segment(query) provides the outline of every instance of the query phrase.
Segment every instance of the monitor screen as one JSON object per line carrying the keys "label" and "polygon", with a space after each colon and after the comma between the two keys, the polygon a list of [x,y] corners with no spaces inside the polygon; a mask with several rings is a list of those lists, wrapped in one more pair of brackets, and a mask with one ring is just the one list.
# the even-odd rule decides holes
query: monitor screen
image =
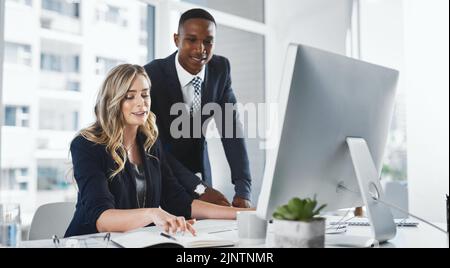
{"label": "monitor screen", "polygon": [[[327,204],[326,210],[331,211],[339,209],[362,206],[364,202],[359,193],[358,183],[346,139],[348,137],[363,138],[366,142],[379,177],[381,172],[383,155],[394,107],[394,102],[398,77],[397,71],[303,45],[289,45],[284,68],[279,101],[281,109],[281,131],[275,153],[269,155],[257,208],[259,217],[271,219],[273,211],[279,206],[286,203],[293,197],[307,198],[316,196],[319,204]],[[344,191],[338,185],[343,185],[354,192]]]}

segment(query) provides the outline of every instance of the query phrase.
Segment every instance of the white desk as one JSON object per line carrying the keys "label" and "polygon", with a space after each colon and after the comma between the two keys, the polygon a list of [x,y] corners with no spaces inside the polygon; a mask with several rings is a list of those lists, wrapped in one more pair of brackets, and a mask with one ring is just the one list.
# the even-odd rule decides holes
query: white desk
{"label": "white desk", "polygon": [[[380,247],[395,248],[449,248],[448,236],[441,232],[421,222],[418,227],[398,227],[396,237],[388,242],[380,245]],[[204,220],[198,221],[195,225],[197,232],[209,232],[221,230],[223,231],[213,233],[222,238],[238,241],[238,238],[235,221],[217,220]],[[21,247],[28,248],[54,248],[53,240],[22,241]],[[370,236],[370,227],[362,226],[349,226],[345,235]],[[265,244],[248,246],[237,243],[237,247],[247,247],[266,248],[272,246],[273,237],[272,226],[269,225],[267,238]],[[102,239],[97,237],[102,236],[97,233],[96,238],[89,240],[94,243],[88,243],[88,247],[104,247]],[[159,232],[162,230],[157,227],[148,227],[148,232]],[[116,247],[111,242],[107,247]],[[439,224],[443,228],[446,224]],[[111,236],[121,235],[116,233]]]}

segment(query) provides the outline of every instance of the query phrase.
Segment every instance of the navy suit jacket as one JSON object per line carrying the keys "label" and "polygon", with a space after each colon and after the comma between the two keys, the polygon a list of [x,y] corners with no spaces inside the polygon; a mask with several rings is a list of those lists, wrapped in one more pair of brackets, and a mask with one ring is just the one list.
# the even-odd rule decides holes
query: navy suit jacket
{"label": "navy suit jacket", "polygon": [[[139,207],[137,196],[135,179],[127,172],[131,169],[130,162],[126,162],[125,169],[110,180],[109,176],[116,168],[116,164],[104,145],[96,144],[79,135],[72,141],[70,149],[72,156],[74,175],[78,188],[78,197],[75,214],[66,232],[64,237],[97,233],[96,223],[101,214],[108,209],[134,209]],[[193,199],[178,182],[172,173],[159,141],[155,143],[149,152],[144,152],[143,145],[143,136],[138,135],[138,142],[144,166],[147,185],[146,207],[151,208],[161,208],[176,216],[191,217],[191,204]]]}
{"label": "navy suit jacket", "polygon": [[[151,95],[152,103],[151,110],[156,116],[161,140],[165,149],[171,153],[179,162],[194,173],[202,172],[202,179],[210,185],[212,184],[211,171],[206,141],[203,132],[200,138],[173,138],[170,132],[172,122],[176,119],[178,115],[170,115],[170,111],[173,104],[184,102],[180,84],[175,64],[176,52],[169,57],[152,61],[144,67],[151,80]],[[250,200],[251,188],[251,179],[248,156],[244,139],[235,136],[231,138],[223,137],[222,132],[225,128],[225,104],[236,104],[236,98],[231,87],[230,64],[226,58],[214,55],[206,66],[205,77],[202,87],[202,108],[206,104],[215,103],[222,107],[222,125],[217,124],[228,163],[230,167],[232,182],[235,186],[236,195]],[[174,172],[181,183],[190,191],[198,184],[192,177],[177,174],[178,168],[172,167]],[[234,133],[242,131],[242,127],[237,118],[237,114],[233,112],[232,116],[233,120]],[[201,124],[215,116],[212,112],[201,117]]]}

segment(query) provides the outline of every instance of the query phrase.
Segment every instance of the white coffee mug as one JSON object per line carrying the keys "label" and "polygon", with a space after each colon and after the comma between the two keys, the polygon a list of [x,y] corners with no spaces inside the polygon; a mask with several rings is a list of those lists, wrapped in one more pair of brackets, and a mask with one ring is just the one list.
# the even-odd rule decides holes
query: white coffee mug
{"label": "white coffee mug", "polygon": [[265,242],[267,230],[267,221],[258,217],[255,211],[238,211],[237,214],[237,222],[238,230],[239,244],[244,245],[253,245],[264,244]]}

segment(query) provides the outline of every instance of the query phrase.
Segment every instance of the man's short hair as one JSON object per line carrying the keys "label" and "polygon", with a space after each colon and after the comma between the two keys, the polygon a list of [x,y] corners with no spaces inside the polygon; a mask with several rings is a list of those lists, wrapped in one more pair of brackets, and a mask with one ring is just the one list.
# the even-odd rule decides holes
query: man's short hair
{"label": "man's short hair", "polygon": [[216,25],[216,22],[214,18],[210,13],[203,9],[197,8],[195,9],[191,9],[183,13],[180,18],[178,28],[179,29],[183,26],[186,21],[190,19],[205,19],[212,22]]}

